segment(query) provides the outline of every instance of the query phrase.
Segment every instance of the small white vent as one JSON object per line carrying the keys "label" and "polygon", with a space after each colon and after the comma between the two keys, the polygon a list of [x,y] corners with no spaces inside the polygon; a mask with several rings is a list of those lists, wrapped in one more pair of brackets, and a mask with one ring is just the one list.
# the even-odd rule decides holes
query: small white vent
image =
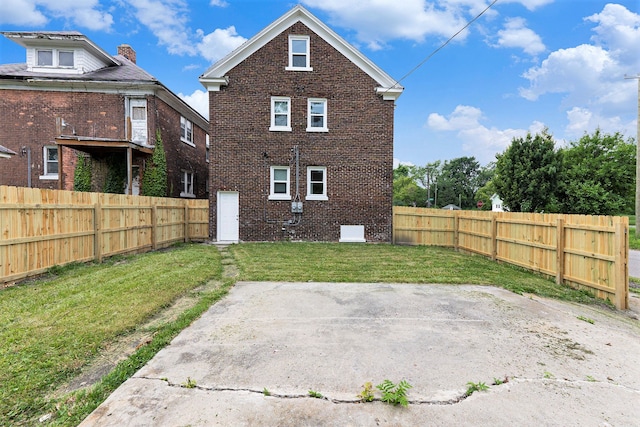
{"label": "small white vent", "polygon": [[348,242],[365,243],[366,241],[364,234],[364,225],[341,225],[340,232],[340,237],[339,242]]}

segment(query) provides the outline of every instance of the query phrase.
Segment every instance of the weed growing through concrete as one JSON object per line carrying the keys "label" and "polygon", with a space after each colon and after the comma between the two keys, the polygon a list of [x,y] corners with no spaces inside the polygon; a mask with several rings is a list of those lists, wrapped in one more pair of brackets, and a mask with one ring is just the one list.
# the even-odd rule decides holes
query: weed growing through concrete
{"label": "weed growing through concrete", "polygon": [[466,396],[471,396],[474,392],[479,391],[485,391],[489,389],[489,385],[488,387],[484,382],[473,383],[475,382],[468,382],[467,385],[468,387],[466,392]]}
{"label": "weed growing through concrete", "polygon": [[382,383],[376,386],[382,393],[382,401],[394,405],[401,405],[405,407],[408,406],[408,400],[406,394],[408,389],[413,387],[405,380],[400,381],[397,385],[386,378]]}
{"label": "weed growing through concrete", "polygon": [[553,379],[556,377],[553,374],[547,371],[545,371],[543,375],[544,378],[547,379]]}
{"label": "weed growing through concrete", "polygon": [[183,386],[181,387],[190,388],[195,388],[197,384],[196,385],[196,380],[192,379],[189,377],[188,377],[186,382],[181,384]]}
{"label": "weed growing through concrete", "polygon": [[582,316],[577,316],[578,319],[586,322],[592,324],[596,323],[595,322],[594,320],[581,315]]}
{"label": "weed growing through concrete", "polygon": [[587,381],[592,382],[596,382],[596,380],[593,376],[589,375],[586,376]]}
{"label": "weed growing through concrete", "polygon": [[271,396],[271,392],[265,387],[263,390],[263,395],[266,396]]}
{"label": "weed growing through concrete", "polygon": [[319,392],[313,390],[309,390],[308,393],[310,397],[322,399],[323,397],[323,395]]}
{"label": "weed growing through concrete", "polygon": [[358,397],[364,402],[370,402],[374,400],[374,395],[373,386],[372,382],[365,382],[363,386],[363,390],[359,393],[357,397]]}

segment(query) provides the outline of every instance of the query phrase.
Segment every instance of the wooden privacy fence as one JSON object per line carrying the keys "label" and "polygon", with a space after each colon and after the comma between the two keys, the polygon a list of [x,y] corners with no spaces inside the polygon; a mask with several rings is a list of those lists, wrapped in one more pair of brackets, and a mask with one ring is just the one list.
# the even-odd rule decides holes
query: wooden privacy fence
{"label": "wooden privacy fence", "polygon": [[612,301],[618,309],[628,309],[628,217],[520,213],[471,211],[452,211],[422,208],[394,207],[393,220],[393,244],[426,245],[443,246],[486,256],[495,261],[502,261],[553,277],[558,284],[566,284],[575,288],[586,288],[599,298]]}
{"label": "wooden privacy fence", "polygon": [[203,241],[208,239],[208,200],[180,199],[79,192],[0,186],[0,283],[12,281],[44,272],[52,266],[95,260],[102,261],[103,257],[127,253],[138,253],[161,248],[180,241]]}

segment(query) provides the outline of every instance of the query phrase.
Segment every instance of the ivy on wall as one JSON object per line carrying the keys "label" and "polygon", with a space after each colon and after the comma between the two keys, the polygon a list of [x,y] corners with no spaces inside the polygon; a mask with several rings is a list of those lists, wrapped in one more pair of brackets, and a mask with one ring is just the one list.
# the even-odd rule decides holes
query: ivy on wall
{"label": "ivy on wall", "polygon": [[123,194],[125,186],[125,182],[127,177],[127,171],[126,162],[121,155],[111,154],[105,158],[107,169],[105,184],[103,191],[104,193]]}
{"label": "ivy on wall", "polygon": [[92,163],[90,158],[85,155],[79,155],[76,165],[74,175],[74,191],[85,192],[91,192],[92,172]]}
{"label": "ivy on wall", "polygon": [[159,128],[156,132],[156,141],[155,148],[152,155],[151,161],[147,163],[142,180],[142,194],[146,196],[166,197],[167,193],[167,168],[166,155],[164,149],[160,131]]}

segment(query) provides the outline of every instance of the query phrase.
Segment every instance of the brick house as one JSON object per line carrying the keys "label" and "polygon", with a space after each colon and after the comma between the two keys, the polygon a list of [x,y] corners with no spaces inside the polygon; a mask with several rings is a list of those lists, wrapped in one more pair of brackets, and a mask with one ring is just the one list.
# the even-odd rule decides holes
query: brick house
{"label": "brick house", "polygon": [[26,48],[26,63],[0,65],[0,143],[17,154],[2,162],[0,170],[0,185],[73,190],[74,174],[79,155],[91,161],[91,191],[105,192],[107,182],[111,182],[111,191],[127,194],[143,194],[142,178],[156,145],[156,131],[160,132],[166,156],[167,170],[167,196],[207,198],[207,166],[208,121],[159,81],[136,65],[136,52],[128,45],[118,46],[118,54],[113,57],[80,33],[72,31],[48,32],[2,32],[4,36]]}
{"label": "brick house", "polygon": [[210,168],[210,238],[220,241],[271,241],[282,240],[390,242],[392,237],[393,133],[394,105],[404,88],[304,8],[296,6],[205,72],[199,79],[209,92],[210,106],[210,130],[212,149]]}

